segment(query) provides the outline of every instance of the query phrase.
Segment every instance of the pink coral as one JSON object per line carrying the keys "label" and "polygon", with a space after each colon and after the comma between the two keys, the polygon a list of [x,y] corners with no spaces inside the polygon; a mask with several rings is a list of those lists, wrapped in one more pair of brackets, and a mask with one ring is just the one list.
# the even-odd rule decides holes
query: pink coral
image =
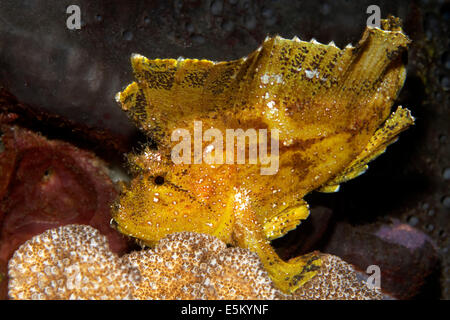
{"label": "pink coral", "polygon": [[[0,144],[4,149],[0,154],[0,273],[6,273],[6,265],[8,260],[20,245],[35,235],[39,234],[50,228],[72,223],[89,224],[97,228],[100,232],[108,237],[113,252],[124,253],[129,245],[125,237],[110,227],[110,205],[117,196],[116,188],[107,173],[106,165],[92,153],[78,148],[68,143],[55,140],[48,140],[40,135],[16,126],[1,124],[3,118],[0,118],[0,130],[2,134]],[[5,281],[0,281],[0,299],[6,296]]]}

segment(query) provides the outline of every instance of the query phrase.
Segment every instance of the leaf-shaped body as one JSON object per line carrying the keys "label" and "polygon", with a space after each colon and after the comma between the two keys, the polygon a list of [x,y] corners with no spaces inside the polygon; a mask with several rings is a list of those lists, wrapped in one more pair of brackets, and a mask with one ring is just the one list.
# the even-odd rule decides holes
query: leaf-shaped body
{"label": "leaf-shaped body", "polygon": [[[307,204],[301,199],[308,193],[319,188],[325,191],[334,191],[339,183],[361,171],[368,162],[382,152],[398,134],[414,121],[408,112],[400,108],[389,128],[381,127],[391,112],[392,104],[404,82],[405,72],[401,56],[410,42],[398,26],[398,20],[392,19],[384,21],[384,29],[367,28],[357,46],[340,49],[333,44],[325,45],[313,41],[287,40],[279,37],[267,38],[262,46],[245,58],[229,62],[213,62],[205,60],[179,59],[149,60],[139,55],[132,56],[132,63],[137,81],[118,94],[117,99],[141,129],[158,142],[158,153],[147,148],[143,153],[129,157],[137,176],[116,205],[113,216],[121,231],[149,243],[154,243],[167,234],[179,231],[190,231],[214,234],[226,242],[249,248],[257,252],[280,289],[291,291],[313,276],[317,259],[306,257],[285,263],[276,256],[267,240],[283,235],[308,216]],[[214,128],[224,133],[229,129],[278,131],[279,155],[278,171],[272,175],[261,175],[262,163],[220,164],[175,164],[170,160],[171,151],[178,141],[171,141],[171,133],[182,128],[195,136],[195,121],[202,123],[204,129]],[[211,142],[202,140],[202,153],[212,153]],[[247,161],[250,147],[245,148]],[[269,147],[270,154],[275,152]]]}

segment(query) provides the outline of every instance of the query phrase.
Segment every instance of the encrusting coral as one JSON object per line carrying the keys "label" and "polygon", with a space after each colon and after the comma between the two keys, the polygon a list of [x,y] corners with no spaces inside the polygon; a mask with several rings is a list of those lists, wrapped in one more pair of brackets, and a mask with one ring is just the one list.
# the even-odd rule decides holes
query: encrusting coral
{"label": "encrusting coral", "polygon": [[225,243],[211,235],[184,232],[172,234],[161,240],[155,248],[138,251],[119,257],[110,251],[107,238],[89,225],[67,225],[59,228],[49,230],[27,241],[14,254],[8,265],[9,285],[9,296],[13,299],[215,299],[378,299],[382,296],[375,290],[370,289],[363,283],[358,281],[352,267],[338,258],[330,255],[321,255],[324,263],[315,278],[302,287],[293,295],[287,295],[276,289],[257,255],[247,249],[239,248],[227,248]]}
{"label": "encrusting coral", "polygon": [[224,242],[210,235],[184,232],[172,234],[161,240],[154,250],[144,250],[134,252],[124,258],[139,268],[143,280],[134,293],[136,298],[141,299],[275,299],[277,292],[256,254],[245,249],[239,248],[228,248]]}
{"label": "encrusting coral", "polygon": [[322,264],[318,272],[317,276],[300,288],[292,295],[287,297],[288,299],[307,300],[377,300],[383,298],[379,289],[369,287],[366,283],[359,280],[353,267],[338,257],[330,254],[321,254]]}
{"label": "encrusting coral", "polygon": [[131,299],[133,286],[140,278],[139,271],[124,262],[110,250],[107,238],[99,233],[99,231],[87,225],[68,225],[54,229],[51,229],[27,241],[15,252],[8,265],[9,285],[9,296],[13,299]]}

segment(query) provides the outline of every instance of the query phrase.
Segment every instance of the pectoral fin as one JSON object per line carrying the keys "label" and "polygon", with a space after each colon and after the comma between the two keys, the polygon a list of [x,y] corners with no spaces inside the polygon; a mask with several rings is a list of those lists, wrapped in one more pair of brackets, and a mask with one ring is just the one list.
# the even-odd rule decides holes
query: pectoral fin
{"label": "pectoral fin", "polygon": [[268,240],[272,240],[281,237],[290,231],[296,228],[301,222],[301,220],[305,220],[309,215],[309,208],[308,204],[303,200],[300,206],[290,207],[277,214],[264,223],[263,227],[265,235]]}
{"label": "pectoral fin", "polygon": [[[265,235],[263,226],[259,222],[257,216],[245,200],[246,198],[239,193],[234,207],[235,219],[233,239],[235,245],[246,248],[258,254],[264,266],[277,288],[286,293],[292,293],[309,280],[316,275],[321,263],[319,255],[314,253],[294,258],[288,261],[283,261],[277,254],[270,244]],[[300,207],[299,212],[306,212],[307,206],[305,201],[305,206]]]}
{"label": "pectoral fin", "polygon": [[414,124],[414,119],[408,109],[403,109],[400,105],[397,110],[391,114],[382,127],[377,130],[367,145],[357,158],[356,158],[337,176],[317,190],[323,192],[334,192],[338,191],[339,184],[355,178],[365,172],[368,168],[368,163],[376,158],[383,153],[389,145],[397,141],[399,134],[410,126]]}

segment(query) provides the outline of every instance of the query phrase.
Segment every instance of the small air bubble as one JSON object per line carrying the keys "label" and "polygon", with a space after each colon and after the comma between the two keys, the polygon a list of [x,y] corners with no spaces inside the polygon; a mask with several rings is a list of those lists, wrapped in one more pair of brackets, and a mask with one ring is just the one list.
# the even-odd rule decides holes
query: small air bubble
{"label": "small air bubble", "polygon": [[223,23],[222,28],[225,32],[232,32],[234,29],[234,24],[233,22],[228,20]]}
{"label": "small air bubble", "polygon": [[419,222],[419,219],[417,217],[413,216],[409,216],[407,220],[408,224],[412,226],[416,226]]}
{"label": "small air bubble", "polygon": [[269,18],[273,16],[274,15],[273,10],[269,8],[265,8],[264,10],[263,8],[262,15],[265,18]]}
{"label": "small air bubble", "polygon": [[245,26],[248,30],[252,30],[256,28],[257,24],[257,21],[255,17],[251,16],[247,17],[246,16],[245,22]]}
{"label": "small air bubble", "polygon": [[186,26],[186,31],[190,34],[194,33],[195,29],[193,25],[194,24],[188,23]]}
{"label": "small air bubble", "polygon": [[443,172],[443,176],[444,180],[450,180],[450,168],[445,168]]}
{"label": "small air bubble", "polygon": [[445,52],[442,56],[442,62],[444,66],[446,69],[450,69],[450,56],[449,52]]}
{"label": "small air bubble", "polygon": [[328,15],[330,13],[331,9],[330,5],[328,4],[323,4],[320,9],[321,13],[324,15]]}
{"label": "small air bubble", "polygon": [[449,90],[450,86],[450,81],[449,77],[445,76],[441,77],[440,81],[441,85],[444,90]]}
{"label": "small air bubble", "polygon": [[192,37],[192,41],[194,44],[201,45],[205,43],[206,41],[204,37],[199,35],[196,35]]}
{"label": "small air bubble", "polygon": [[431,13],[426,13],[424,20],[423,18],[424,24],[425,33],[428,39],[432,39],[434,35],[439,34],[440,28],[439,20],[436,15],[437,14]]}
{"label": "small air bubble", "polygon": [[133,33],[131,31],[127,30],[123,31],[122,35],[123,39],[127,41],[131,41],[133,38]]}
{"label": "small air bubble", "polygon": [[442,204],[445,206],[443,207],[450,208],[450,196],[445,196],[442,200]]}

